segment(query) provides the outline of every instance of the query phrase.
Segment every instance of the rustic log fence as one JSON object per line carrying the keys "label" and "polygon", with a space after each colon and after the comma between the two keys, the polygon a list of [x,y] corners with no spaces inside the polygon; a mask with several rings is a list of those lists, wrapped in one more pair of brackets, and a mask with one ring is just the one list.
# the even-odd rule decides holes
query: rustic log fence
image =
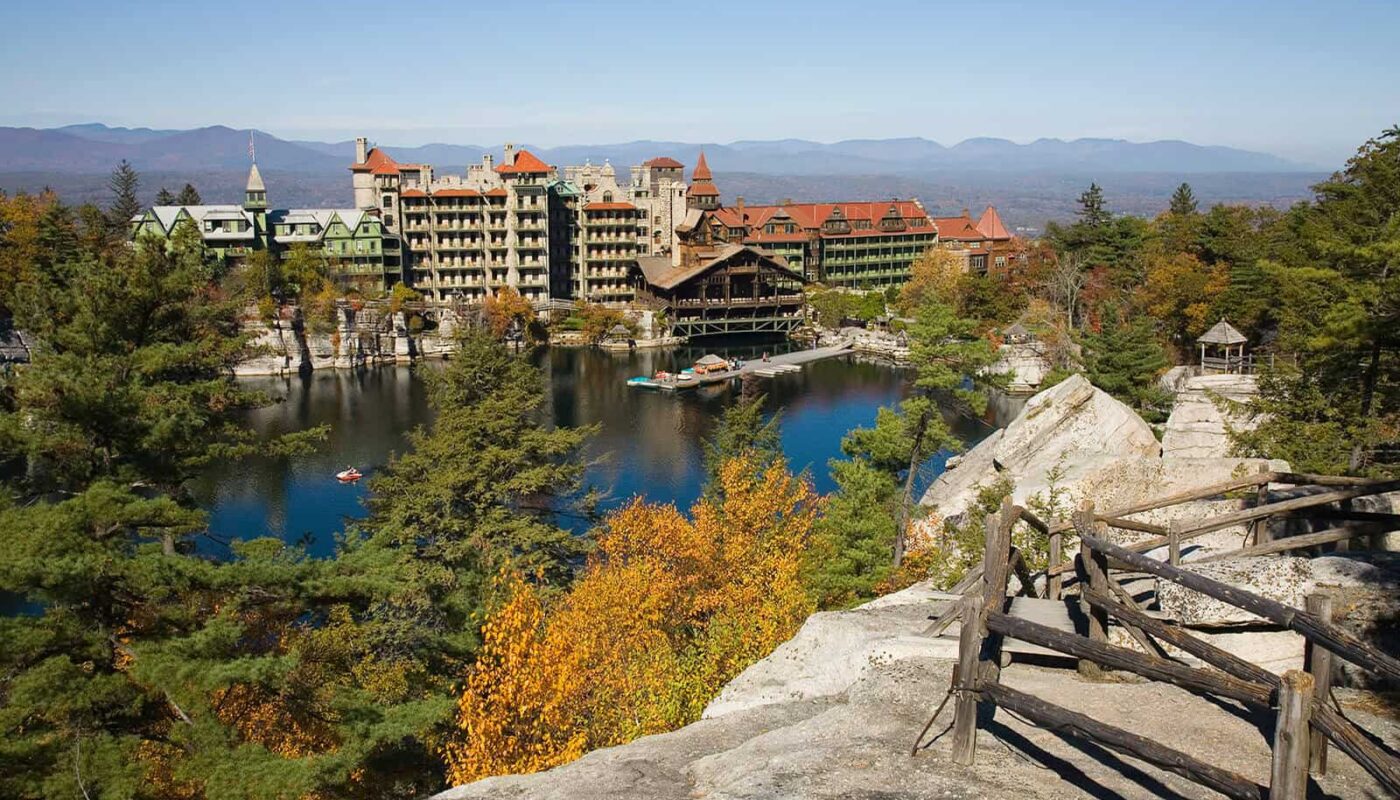
{"label": "rustic log fence", "polygon": [[[992,703],[1039,725],[1135,757],[1233,798],[1302,800],[1311,774],[1326,774],[1328,745],[1335,746],[1371,774],[1393,796],[1400,796],[1400,758],[1357,727],[1329,702],[1333,670],[1338,658],[1391,681],[1400,679],[1400,660],[1345,630],[1333,620],[1331,598],[1319,592],[1301,610],[1192,572],[1181,564],[1181,542],[1234,525],[1247,525],[1249,545],[1186,564],[1307,548],[1400,529],[1400,515],[1327,510],[1322,506],[1400,489],[1400,482],[1267,471],[1099,514],[1086,500],[1067,522],[1051,525],[1006,499],[998,513],[987,516],[983,560],[953,590],[963,599],[941,615],[928,632],[937,636],[955,619],[961,621],[958,662],[950,691],[956,703],[951,752],[956,763],[970,765],[975,761],[978,703]],[[1012,638],[1078,660],[1080,674],[1096,679],[1104,669],[1127,671],[1188,690],[1276,712],[1269,787],[1159,743],[1005,686],[1000,680],[1004,642]],[[1113,569],[1156,576],[1258,616],[1305,637],[1305,667],[1279,676],[1200,639],[1181,626],[1152,615],[1112,577]],[[1073,579],[1088,626],[1087,636],[1016,616],[1007,588],[1012,575],[1017,576],[1021,595],[1061,601],[1067,575]],[[1257,489],[1254,507],[1201,520],[1158,526],[1127,519],[1128,515],[1247,489]],[[1050,564],[1041,574],[1043,593],[1011,539],[1014,526],[1022,522],[1049,536]],[[1269,540],[1267,521],[1275,517],[1291,517],[1317,509],[1316,518],[1341,519],[1341,524],[1320,532]],[[1275,482],[1319,489],[1309,494],[1269,503],[1265,488]],[[1129,633],[1145,652],[1108,643],[1110,618]],[[1108,528],[1149,534],[1145,540],[1121,546],[1107,537]],[[1065,562],[1063,536],[1073,531],[1079,539],[1078,558]],[[1189,654],[1207,666],[1194,668],[1170,656],[1167,647]],[[1165,562],[1144,554],[1167,545]]]}

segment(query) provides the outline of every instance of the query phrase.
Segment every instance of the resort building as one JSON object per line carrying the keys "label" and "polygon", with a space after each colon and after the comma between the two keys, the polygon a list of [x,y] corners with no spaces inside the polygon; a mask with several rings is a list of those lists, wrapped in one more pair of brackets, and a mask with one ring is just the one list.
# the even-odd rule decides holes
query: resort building
{"label": "resort building", "polygon": [[938,230],[940,244],[946,248],[956,251],[965,258],[969,272],[985,274],[990,270],[1001,272],[1007,268],[1010,259],[1014,257],[1013,238],[1002,222],[995,208],[989,205],[976,221],[972,219],[968,210],[964,209],[962,215],[954,217],[938,217],[933,220]]}
{"label": "resort building", "polygon": [[461,175],[434,175],[431,165],[401,164],[362,138],[356,143],[356,162],[351,167],[356,206],[375,213],[389,230],[399,231],[407,247],[409,284],[435,302],[480,302],[500,288],[510,285],[541,308],[581,300],[622,306],[634,300],[638,257],[673,252],[676,226],[686,215],[687,190],[680,161],[658,157],[631,169],[629,183],[621,184],[611,164],[553,168],[528,151],[507,145],[499,167],[488,154]]}
{"label": "resort building", "polygon": [[503,163],[497,167],[489,154],[463,176],[434,177],[430,165],[399,164],[380,148],[366,149],[365,139],[358,139],[355,165],[351,166],[356,204],[363,210],[376,212],[388,228],[399,231],[409,252],[409,283],[432,301],[480,302],[501,287],[510,286],[539,305],[568,294],[568,270],[551,270],[548,181],[554,170],[527,151],[507,146]]}
{"label": "resort building", "polygon": [[356,209],[268,209],[267,188],[255,164],[250,169],[242,205],[157,206],[132,218],[132,236],[152,235],[167,238],[184,222],[196,226],[207,250],[219,260],[231,265],[239,264],[251,253],[262,249],[282,258],[294,247],[303,246],[319,250],[326,256],[332,276],[344,284],[372,291],[386,290],[402,279],[402,250],[398,237],[386,232],[380,218]]}
{"label": "resort building", "polygon": [[637,303],[665,314],[675,335],[694,337],[742,333],[790,333],[802,324],[805,299],[801,287],[808,281],[799,273],[788,268],[783,259],[757,247],[717,240],[709,226],[681,225],[677,246],[670,256],[651,256],[638,258]]}

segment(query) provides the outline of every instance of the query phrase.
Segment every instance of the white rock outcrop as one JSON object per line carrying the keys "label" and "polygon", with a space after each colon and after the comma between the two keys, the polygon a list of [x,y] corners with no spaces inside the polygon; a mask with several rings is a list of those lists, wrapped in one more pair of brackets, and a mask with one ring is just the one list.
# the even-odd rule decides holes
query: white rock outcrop
{"label": "white rock outcrop", "polygon": [[1249,426],[1248,420],[1215,402],[1217,397],[1225,401],[1245,402],[1257,395],[1257,384],[1253,375],[1223,374],[1189,376],[1178,382],[1174,403],[1162,437],[1163,457],[1204,458],[1227,457],[1232,452],[1226,425],[1241,430]]}
{"label": "white rock outcrop", "polygon": [[999,347],[998,360],[992,367],[991,372],[1009,375],[1007,391],[1013,394],[1029,394],[1038,390],[1050,368],[1049,360],[1044,356],[1044,347],[1040,342],[1007,343]]}
{"label": "white rock outcrop", "polygon": [[1150,427],[1126,405],[1091,384],[1078,373],[1028,399],[1022,413],[1004,429],[993,434],[966,453],[954,468],[940,476],[925,494],[923,504],[933,506],[939,517],[946,518],[962,514],[974,501],[979,488],[1003,477],[1014,483],[1013,499],[1019,503],[1049,488],[1053,471],[1059,470],[1059,485],[1071,488],[1123,459],[1158,458],[1161,448]]}

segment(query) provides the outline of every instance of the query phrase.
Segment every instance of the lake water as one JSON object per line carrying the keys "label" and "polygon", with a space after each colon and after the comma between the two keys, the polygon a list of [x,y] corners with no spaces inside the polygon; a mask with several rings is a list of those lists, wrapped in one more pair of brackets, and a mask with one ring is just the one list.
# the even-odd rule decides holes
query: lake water
{"label": "lake water", "polygon": [[[407,432],[432,420],[425,387],[417,370],[442,368],[439,363],[414,366],[387,366],[358,371],[321,371],[300,378],[244,378],[249,386],[282,398],[278,404],[249,413],[247,423],[267,436],[327,424],[331,434],[316,453],[287,459],[252,459],[211,469],[191,488],[211,514],[210,532],[216,541],[270,535],[290,540],[307,539],[313,554],[327,554],[348,518],[362,516],[366,484],[341,485],[333,474],[350,464],[371,475],[395,452],[405,449]],[[556,425],[601,424],[601,430],[589,447],[589,455],[603,459],[587,473],[587,481],[610,492],[609,505],[618,505],[637,495],[686,507],[699,496],[703,477],[702,444],[724,409],[746,391],[741,384],[710,387],[675,395],[626,387],[626,378],[685,367],[706,352],[749,359],[788,348],[786,344],[711,343],[707,349],[689,347],[615,354],[595,349],[552,348],[529,356],[546,372],[549,414]],[[896,404],[910,391],[907,371],[851,355],[808,364],[798,373],[771,379],[752,379],[747,390],[765,392],[769,411],[781,411],[783,448],[793,470],[808,469],[818,492],[832,489],[826,461],[840,455],[840,439],[852,427],[872,424],[879,406]],[[957,431],[969,442],[978,441],[1017,408],[1014,403],[989,412],[987,420],[953,420]],[[927,464],[925,483],[943,467],[944,454]]]}

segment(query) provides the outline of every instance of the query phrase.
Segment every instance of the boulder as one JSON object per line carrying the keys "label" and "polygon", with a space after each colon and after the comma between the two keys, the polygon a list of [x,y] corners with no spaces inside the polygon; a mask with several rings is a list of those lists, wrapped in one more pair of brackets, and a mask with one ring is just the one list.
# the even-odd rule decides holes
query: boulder
{"label": "boulder", "polygon": [[1174,404],[1162,437],[1163,457],[1213,458],[1229,456],[1232,449],[1226,428],[1247,429],[1251,424],[1247,418],[1224,407],[1216,400],[1245,402],[1257,395],[1257,384],[1253,375],[1213,374],[1190,377],[1178,384]]}
{"label": "boulder", "polygon": [[1019,416],[966,453],[956,468],[941,474],[923,497],[923,504],[932,506],[941,518],[958,517],[974,502],[978,489],[1002,477],[1014,483],[1013,499],[1019,503],[1050,488],[1052,471],[1058,472],[1057,485],[1072,487],[1115,462],[1129,458],[1158,458],[1161,448],[1150,427],[1126,405],[1091,384],[1078,373],[1030,398]]}

